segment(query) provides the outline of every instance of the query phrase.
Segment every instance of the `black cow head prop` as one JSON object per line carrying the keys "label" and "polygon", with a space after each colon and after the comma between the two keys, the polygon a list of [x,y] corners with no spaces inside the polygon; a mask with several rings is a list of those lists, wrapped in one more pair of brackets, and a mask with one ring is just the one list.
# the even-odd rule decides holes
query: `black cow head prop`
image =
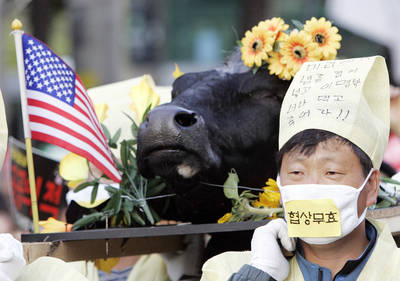
{"label": "black cow head prop", "polygon": [[290,83],[269,75],[267,70],[261,69],[255,73],[240,62],[240,53],[236,51],[222,68],[204,72],[184,74],[173,83],[172,102],[158,106],[148,113],[146,120],[141,124],[138,135],[137,161],[140,172],[146,177],[158,175],[164,178],[168,184],[171,193],[175,193],[173,218],[196,223],[213,223],[226,212],[230,212],[231,204],[224,196],[222,188],[210,186],[204,183],[222,184],[233,167],[238,174],[241,186],[262,187],[268,178],[276,176],[276,170],[274,156],[277,149],[279,115],[282,99]]}

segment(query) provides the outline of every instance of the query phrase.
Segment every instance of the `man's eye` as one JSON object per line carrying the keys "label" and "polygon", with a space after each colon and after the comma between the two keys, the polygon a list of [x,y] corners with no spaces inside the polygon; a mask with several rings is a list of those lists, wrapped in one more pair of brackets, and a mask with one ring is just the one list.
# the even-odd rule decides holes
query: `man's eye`
{"label": "man's eye", "polygon": [[327,175],[334,175],[339,174],[335,171],[329,171],[328,170]]}
{"label": "man's eye", "polygon": [[299,171],[293,171],[291,172],[290,173],[290,174],[295,175],[299,175],[302,173]]}

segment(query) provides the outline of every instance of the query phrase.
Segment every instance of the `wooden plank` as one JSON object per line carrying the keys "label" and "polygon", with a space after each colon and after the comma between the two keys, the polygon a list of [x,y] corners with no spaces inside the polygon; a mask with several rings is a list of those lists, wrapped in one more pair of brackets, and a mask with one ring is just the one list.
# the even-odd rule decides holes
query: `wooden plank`
{"label": "wooden plank", "polygon": [[87,240],[106,239],[124,238],[145,237],[168,236],[178,235],[199,234],[222,232],[241,231],[252,230],[259,226],[264,225],[269,221],[264,220],[262,221],[256,221],[240,222],[220,224],[199,224],[195,225],[189,224],[147,227],[125,228],[120,228],[100,229],[65,232],[55,233],[33,234],[22,234],[21,238],[22,242],[42,242],[65,241]]}
{"label": "wooden plank", "polygon": [[70,241],[43,242],[23,243],[24,252],[24,256],[27,262],[30,263],[42,256],[46,256],[59,258],[67,262],[72,261],[85,260],[89,260],[101,258],[129,256],[153,253],[171,252],[183,249],[182,237],[178,236],[168,236],[164,237],[150,237],[131,238],[125,239],[121,238],[115,239],[88,240]]}
{"label": "wooden plank", "polygon": [[[60,258],[65,261],[87,260],[101,258],[126,256],[146,254],[158,252],[170,252],[183,249],[182,237],[185,235],[252,230],[267,223],[267,220],[253,222],[243,222],[219,224],[204,224],[194,225],[190,224],[131,228],[123,228],[101,229],[56,233],[36,234],[22,234],[22,240],[24,249],[25,259],[29,263],[42,256],[48,256]],[[394,207],[369,211],[367,217],[373,218],[388,223],[396,242],[400,243],[400,207]]]}

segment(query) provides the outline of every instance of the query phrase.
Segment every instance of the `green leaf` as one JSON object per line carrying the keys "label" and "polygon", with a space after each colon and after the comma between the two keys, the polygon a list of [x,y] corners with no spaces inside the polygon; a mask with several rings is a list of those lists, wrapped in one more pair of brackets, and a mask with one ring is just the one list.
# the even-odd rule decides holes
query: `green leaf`
{"label": "green leaf", "polygon": [[93,204],[94,203],[97,196],[99,184],[100,183],[96,182],[93,187],[91,194],[91,202],[89,203]]}
{"label": "green leaf", "polygon": [[131,213],[131,216],[135,222],[136,221],[139,224],[143,226],[146,225],[146,224],[142,217],[135,211]]}
{"label": "green leaf", "polygon": [[396,185],[400,185],[400,182],[396,180],[391,178],[382,177],[381,176],[380,181],[387,183],[391,183]]}
{"label": "green leaf", "polygon": [[151,212],[153,217],[154,217],[155,222],[159,222],[161,219],[161,218],[153,208],[149,205],[149,208]]}
{"label": "green leaf", "polygon": [[292,22],[299,31],[303,29],[304,27],[303,23],[300,22],[300,21],[292,19],[291,22],[292,20]]}
{"label": "green leaf", "polygon": [[142,207],[145,214],[150,223],[153,225],[155,221],[154,220],[153,216],[147,204],[147,201],[146,201],[140,206]]}
{"label": "green leaf", "polygon": [[252,70],[253,74],[256,74],[259,68],[260,67],[253,67]]}
{"label": "green leaf", "polygon": [[239,178],[236,172],[232,168],[231,172],[228,173],[228,177],[224,184],[224,193],[227,198],[230,199],[238,200],[239,199],[238,188]]}
{"label": "green leaf", "polygon": [[120,154],[122,165],[126,168],[128,165],[128,160],[127,162],[128,156],[128,148],[125,140],[120,143]]}
{"label": "green leaf", "polygon": [[389,201],[385,200],[380,201],[377,205],[376,203],[376,207],[377,209],[380,208],[387,208],[392,206],[392,205]]}
{"label": "green leaf", "polygon": [[142,120],[146,120],[145,119],[149,111],[151,110],[152,104],[150,104],[146,109],[143,114],[142,116]]}
{"label": "green leaf", "polygon": [[87,225],[95,222],[99,220],[103,217],[103,213],[101,212],[97,212],[87,215],[85,215],[80,219],[75,222],[72,228],[72,230],[77,230]]}
{"label": "green leaf", "polygon": [[124,218],[126,219],[126,223],[129,227],[131,224],[131,216],[129,211],[125,209],[123,209]]}
{"label": "green leaf", "polygon": [[155,196],[159,194],[165,189],[166,185],[164,182],[163,182],[158,185],[150,187],[148,184],[148,187],[146,196],[149,197]]}
{"label": "green leaf", "polygon": [[237,40],[236,43],[239,47],[242,47],[243,45],[241,40]]}
{"label": "green leaf", "polygon": [[101,123],[101,126],[103,130],[105,136],[108,141],[111,139],[111,135],[109,131],[105,125]]}
{"label": "green leaf", "polygon": [[78,192],[86,188],[87,187],[95,185],[97,182],[98,184],[98,180],[96,179],[97,180],[85,182],[80,184],[75,188],[74,189],[74,193]]}
{"label": "green leaf", "polygon": [[273,45],[273,51],[275,52],[279,52],[280,48],[280,44],[279,41],[275,41]]}
{"label": "green leaf", "polygon": [[118,140],[121,134],[121,128],[119,128],[114,135],[111,140],[112,143],[116,143]]}
{"label": "green leaf", "polygon": [[113,210],[116,215],[120,210],[121,208],[122,199],[121,201],[121,194],[118,190],[113,196],[111,196],[107,204],[103,210],[104,211],[109,210]]}
{"label": "green leaf", "polygon": [[112,186],[106,186],[105,189],[109,194],[111,196],[115,194],[117,191],[118,193],[118,189]]}

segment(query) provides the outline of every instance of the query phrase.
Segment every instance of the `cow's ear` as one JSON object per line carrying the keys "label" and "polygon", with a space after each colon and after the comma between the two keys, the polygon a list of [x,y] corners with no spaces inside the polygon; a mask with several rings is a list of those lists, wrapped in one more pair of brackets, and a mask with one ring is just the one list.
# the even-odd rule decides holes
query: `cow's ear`
{"label": "cow's ear", "polygon": [[211,70],[211,71],[198,72],[194,73],[188,73],[181,76],[174,81],[172,87],[173,85],[172,92],[172,99],[179,95],[181,93],[188,89],[193,87],[194,85],[207,79],[207,77],[214,75],[218,75],[217,74],[215,70]]}
{"label": "cow's ear", "polygon": [[278,78],[278,77],[274,75],[270,75],[267,70],[261,69],[255,73],[251,71],[242,74],[239,80],[240,82],[238,91],[241,93],[246,94],[265,92],[270,92],[271,96],[275,96],[280,99],[284,99],[283,98],[290,84],[290,81],[282,80]]}

